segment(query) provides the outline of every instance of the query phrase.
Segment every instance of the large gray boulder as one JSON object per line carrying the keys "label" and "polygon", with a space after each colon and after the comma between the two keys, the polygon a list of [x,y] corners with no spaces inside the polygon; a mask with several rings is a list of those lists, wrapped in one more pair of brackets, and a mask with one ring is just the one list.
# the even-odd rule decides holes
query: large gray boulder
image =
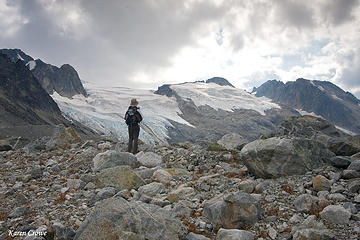
{"label": "large gray boulder", "polygon": [[74,239],[77,240],[100,239],[138,239],[161,240],[173,240],[184,239],[187,233],[186,229],[182,224],[180,220],[172,216],[171,212],[163,209],[155,205],[138,202],[129,202],[122,198],[111,198],[103,201],[96,205],[95,209],[86,219],[82,225],[78,230]]}
{"label": "large gray boulder", "polygon": [[330,205],[326,207],[325,207],[321,213],[320,211],[320,217],[325,220],[329,223],[336,224],[345,224],[349,223],[350,217],[351,217],[351,213],[343,207],[339,205]]}
{"label": "large gray boulder", "polygon": [[267,139],[254,141],[244,146],[240,153],[240,157],[248,168],[251,173],[260,178],[274,178],[284,176],[303,174],[310,170],[324,165],[330,158],[334,156],[334,153],[330,152],[324,145],[318,142],[302,138],[284,138],[274,137]]}
{"label": "large gray boulder", "polygon": [[153,152],[139,152],[136,156],[140,164],[146,167],[150,167],[148,168],[159,166],[162,162],[162,157],[159,155]]}
{"label": "large gray boulder", "polygon": [[320,221],[316,221],[316,216],[312,215],[310,215],[307,219],[298,226],[294,226],[292,231],[293,235],[293,240],[314,240],[312,239],[328,240],[335,239],[334,236],[328,228]]}
{"label": "large gray boulder", "polygon": [[120,152],[112,150],[108,150],[108,151],[102,153],[98,153],[93,159],[94,169],[94,171],[99,171],[103,169],[119,166],[124,165],[128,165],[132,167],[133,168],[135,168],[137,164],[137,160],[135,156],[132,154],[124,152]]}
{"label": "large gray boulder", "polygon": [[217,141],[218,144],[229,150],[235,150],[240,149],[246,144],[249,142],[247,139],[245,139],[240,135],[236,133],[231,133],[224,135],[221,139]]}
{"label": "large gray boulder", "polygon": [[217,230],[220,228],[242,228],[246,227],[251,226],[259,220],[261,215],[261,208],[260,201],[253,197],[249,194],[244,192],[239,191],[239,192],[229,194],[223,197],[217,197],[212,199],[205,203],[203,215],[205,217],[211,222],[215,230]]}
{"label": "large gray boulder", "polygon": [[130,166],[124,165],[125,166],[120,166],[111,168],[107,168],[103,170],[96,174],[95,179],[96,188],[113,187],[119,191],[120,190],[129,189],[136,189],[145,184],[144,180],[137,175],[132,169]]}

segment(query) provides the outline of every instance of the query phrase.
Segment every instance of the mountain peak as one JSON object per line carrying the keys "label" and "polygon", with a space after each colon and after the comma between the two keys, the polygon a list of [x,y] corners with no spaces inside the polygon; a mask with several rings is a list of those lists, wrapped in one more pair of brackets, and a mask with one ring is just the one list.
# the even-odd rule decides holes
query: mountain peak
{"label": "mountain peak", "polygon": [[217,84],[221,86],[230,86],[235,88],[229,81],[224,78],[220,77],[215,77],[211,78],[205,81],[207,83],[213,83]]}
{"label": "mountain peak", "polygon": [[86,91],[83,86],[76,70],[72,66],[68,64],[64,64],[59,68],[50,64],[45,63],[39,59],[35,60],[30,56],[26,54],[20,49],[0,49],[0,53],[7,55],[11,61],[15,63],[20,60],[23,64],[27,66],[38,80],[41,85],[49,94],[53,94],[54,90],[62,96],[70,98],[77,94],[81,94],[86,97],[87,95]]}

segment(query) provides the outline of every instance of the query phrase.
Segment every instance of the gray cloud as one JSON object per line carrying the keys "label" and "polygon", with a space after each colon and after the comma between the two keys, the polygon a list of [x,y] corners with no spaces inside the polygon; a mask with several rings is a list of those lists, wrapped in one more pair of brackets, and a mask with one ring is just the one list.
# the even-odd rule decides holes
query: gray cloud
{"label": "gray cloud", "polygon": [[275,0],[273,2],[275,7],[275,11],[274,13],[276,17],[279,24],[286,27],[307,28],[313,27],[315,24],[313,17],[314,13],[313,9],[303,1],[287,0]]}
{"label": "gray cloud", "polygon": [[321,12],[322,16],[325,20],[331,24],[338,25],[340,25],[348,21],[354,20],[353,10],[359,5],[359,0],[334,0],[330,1],[325,1],[321,8]]}
{"label": "gray cloud", "polygon": [[[359,22],[359,0],[311,0],[297,1],[293,0],[249,1],[227,0],[220,4],[209,0],[123,0],[119,1],[115,0],[100,1],[96,0],[8,0],[6,9],[0,9],[0,31],[7,30],[6,34],[0,35],[0,48],[20,48],[34,57],[56,65],[69,63],[77,69],[82,79],[101,83],[139,87],[138,83],[133,81],[134,74],[145,74],[154,82],[145,86],[155,88],[162,81],[172,82],[171,76],[167,78],[157,79],[161,73],[172,67],[174,58],[185,48],[200,49],[199,53],[206,55],[206,49],[198,40],[210,36],[220,49],[230,48],[221,56],[211,55],[211,59],[225,59],[233,64],[219,63],[232,68],[231,74],[240,81],[247,79],[243,75],[237,78],[236,73],[241,74],[242,66],[237,66],[243,50],[247,50],[251,47],[261,49],[249,49],[243,57],[252,59],[252,54],[259,54],[259,58],[269,55],[276,55],[283,64],[263,64],[264,69],[258,69],[248,76],[249,82],[243,82],[237,86],[255,86],[271,78],[280,78],[283,72],[289,70],[283,67],[292,62],[286,62],[286,54],[297,56],[316,55],[306,50],[313,42],[325,40],[339,46],[333,52],[348,48],[349,41],[355,42],[353,35],[358,30]],[[335,79],[348,88],[359,88],[360,62],[356,56],[351,59],[334,58],[323,56],[309,71],[309,75],[323,74],[326,70],[316,71],[316,64],[320,64],[322,69],[328,66],[342,73],[341,79]],[[351,28],[342,29],[344,23],[350,23]],[[197,72],[193,76],[201,76],[207,73]],[[328,64],[329,58],[335,64]],[[196,79],[184,79],[184,81],[191,81]],[[299,68],[305,67],[305,62]]]}

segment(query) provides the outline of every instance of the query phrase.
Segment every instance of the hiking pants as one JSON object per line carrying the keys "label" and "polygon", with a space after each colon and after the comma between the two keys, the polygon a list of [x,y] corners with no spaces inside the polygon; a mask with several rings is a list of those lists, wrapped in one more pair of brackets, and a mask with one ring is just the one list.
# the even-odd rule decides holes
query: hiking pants
{"label": "hiking pants", "polygon": [[139,125],[136,125],[132,126],[128,126],[129,138],[128,148],[128,152],[131,152],[135,154],[138,152],[138,139],[140,130],[140,126]]}

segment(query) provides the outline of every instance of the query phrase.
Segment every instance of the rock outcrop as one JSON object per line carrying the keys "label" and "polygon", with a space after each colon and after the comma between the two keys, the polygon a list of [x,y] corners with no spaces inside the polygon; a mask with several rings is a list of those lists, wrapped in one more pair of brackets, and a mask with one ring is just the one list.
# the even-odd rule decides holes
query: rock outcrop
{"label": "rock outcrop", "polygon": [[272,178],[291,175],[303,174],[312,169],[323,166],[335,155],[327,149],[324,145],[318,142],[302,138],[283,138],[275,137],[269,139],[253,141],[243,147],[240,153],[240,158],[255,176],[261,178]]}

